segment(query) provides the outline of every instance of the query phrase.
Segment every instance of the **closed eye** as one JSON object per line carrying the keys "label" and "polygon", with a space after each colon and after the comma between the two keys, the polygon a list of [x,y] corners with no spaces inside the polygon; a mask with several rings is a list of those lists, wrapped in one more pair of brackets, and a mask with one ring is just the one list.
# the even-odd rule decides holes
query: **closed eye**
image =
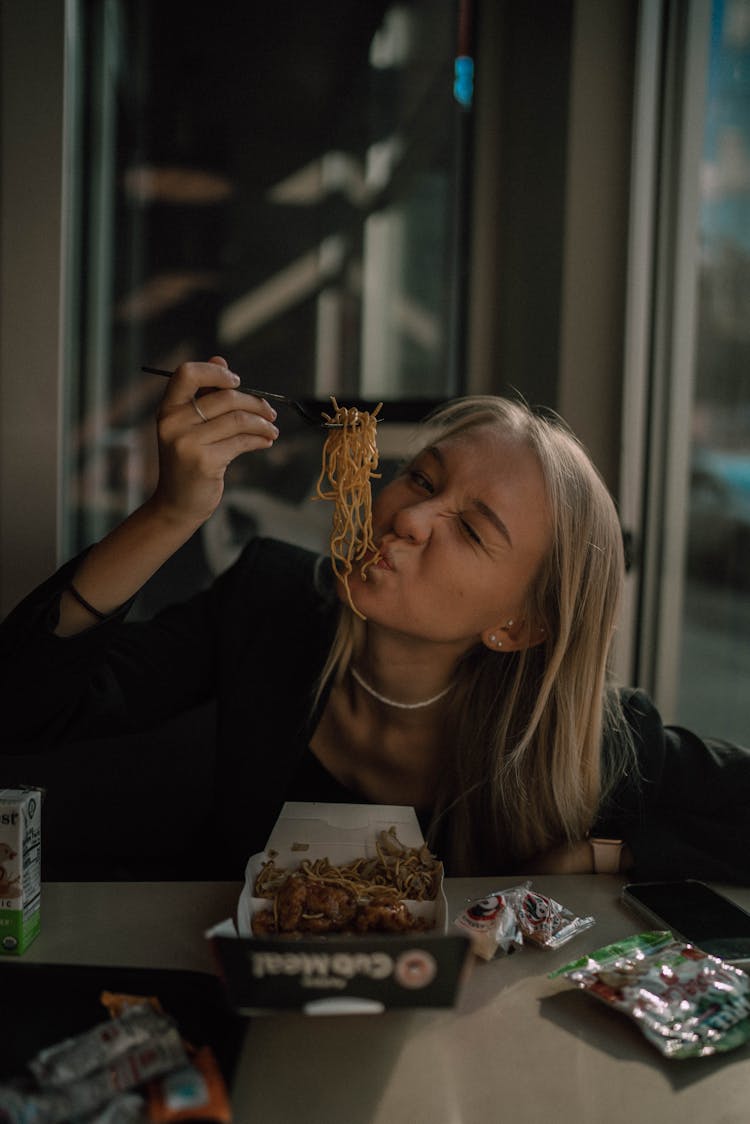
{"label": "closed eye", "polygon": [[459,522],[464,533],[472,540],[479,545],[482,545],[482,541],[480,537],[469,523],[464,519],[459,516]]}
{"label": "closed eye", "polygon": [[[407,474],[411,482],[418,488],[425,491],[428,495],[434,495],[435,489],[433,482],[425,473],[418,468],[411,468],[407,470]],[[482,539],[470,524],[457,511],[455,514],[462,532],[465,536],[478,545],[482,546]]]}

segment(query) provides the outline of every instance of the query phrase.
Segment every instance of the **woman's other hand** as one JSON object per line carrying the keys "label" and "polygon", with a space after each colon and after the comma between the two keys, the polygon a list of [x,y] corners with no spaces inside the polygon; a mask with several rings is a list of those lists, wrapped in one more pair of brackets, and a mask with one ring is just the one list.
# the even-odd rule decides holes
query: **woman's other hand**
{"label": "woman's other hand", "polygon": [[272,446],[279,432],[275,424],[276,412],[267,402],[238,390],[239,377],[231,372],[223,358],[216,356],[207,362],[188,362],[179,366],[170,380],[158,414],[159,480],[151,503],[162,516],[195,528],[205,522],[217,507],[223,494],[225,473],[229,464],[242,453],[266,449]]}
{"label": "woman's other hand", "polygon": [[[561,874],[594,873],[593,851],[589,841],[585,839],[568,844],[561,844],[539,854],[522,864],[522,874]],[[628,847],[624,846],[620,855],[620,871],[624,872],[634,865],[633,855]]]}

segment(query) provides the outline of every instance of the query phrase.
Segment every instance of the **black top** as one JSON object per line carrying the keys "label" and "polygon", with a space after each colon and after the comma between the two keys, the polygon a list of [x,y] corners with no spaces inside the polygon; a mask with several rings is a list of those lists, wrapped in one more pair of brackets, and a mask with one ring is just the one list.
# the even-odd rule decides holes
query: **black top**
{"label": "black top", "polygon": [[[0,626],[0,703],[5,742],[0,761],[0,782],[42,784],[46,789],[43,850],[48,876],[76,877],[76,869],[94,876],[242,878],[247,857],[263,847],[285,799],[351,799],[316,762],[308,748],[325,697],[313,711],[314,690],[332,639],[338,608],[327,562],[293,545],[254,539],[234,565],[207,590],[145,622],[126,623],[127,605],[113,618],[69,639],[53,636],[60,594],[79,560],[72,560],[17,607]],[[623,706],[634,735],[641,775],[626,777],[600,810],[595,833],[625,838],[636,856],[638,877],[694,877],[750,883],[750,751],[665,725],[643,691],[624,691]],[[504,874],[488,855],[488,869],[476,873]]]}
{"label": "black top", "polygon": [[291,801],[309,801],[329,803],[360,803],[367,800],[362,794],[344,785],[329,772],[309,748],[303,755],[286,789],[285,799]]}

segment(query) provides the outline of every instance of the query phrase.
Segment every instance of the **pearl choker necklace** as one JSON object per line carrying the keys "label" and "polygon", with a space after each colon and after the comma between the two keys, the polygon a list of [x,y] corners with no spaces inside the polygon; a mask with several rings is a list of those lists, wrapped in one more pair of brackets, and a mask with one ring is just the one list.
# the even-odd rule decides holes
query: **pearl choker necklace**
{"label": "pearl choker necklace", "polygon": [[366,682],[352,665],[350,671],[353,677],[362,688],[373,697],[380,702],[388,706],[400,709],[409,710],[421,709],[430,706],[445,696],[454,686],[453,682],[437,694],[423,701],[412,703],[406,703],[397,701],[389,698],[381,694]]}

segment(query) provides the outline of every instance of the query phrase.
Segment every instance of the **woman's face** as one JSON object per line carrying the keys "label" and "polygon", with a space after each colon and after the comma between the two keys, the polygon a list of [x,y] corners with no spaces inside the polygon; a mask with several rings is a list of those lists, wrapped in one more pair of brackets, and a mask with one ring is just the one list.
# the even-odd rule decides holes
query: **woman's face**
{"label": "woman's face", "polygon": [[364,582],[356,568],[349,579],[353,602],[371,623],[413,636],[456,645],[465,650],[477,642],[486,630],[502,628],[510,619],[518,627],[524,615],[527,591],[551,545],[551,533],[543,477],[536,455],[519,439],[484,425],[426,447],[377,497],[373,511],[373,533],[383,558],[367,570]]}

